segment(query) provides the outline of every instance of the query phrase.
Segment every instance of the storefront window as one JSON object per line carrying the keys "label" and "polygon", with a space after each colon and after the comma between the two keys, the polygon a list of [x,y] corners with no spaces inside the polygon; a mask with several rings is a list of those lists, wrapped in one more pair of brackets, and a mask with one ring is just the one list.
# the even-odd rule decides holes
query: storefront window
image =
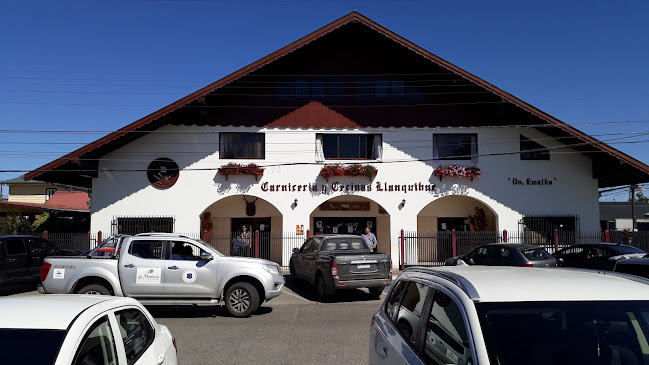
{"label": "storefront window", "polygon": [[220,148],[219,150],[221,159],[236,159],[240,158],[257,159],[265,159],[265,135],[262,133],[220,133]]}

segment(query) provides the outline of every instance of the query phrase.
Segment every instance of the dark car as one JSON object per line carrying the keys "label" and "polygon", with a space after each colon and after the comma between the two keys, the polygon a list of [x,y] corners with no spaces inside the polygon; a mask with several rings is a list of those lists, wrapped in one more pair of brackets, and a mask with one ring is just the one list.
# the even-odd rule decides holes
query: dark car
{"label": "dark car", "polygon": [[647,255],[647,252],[635,247],[627,245],[611,243],[594,243],[590,244],[579,244],[565,248],[552,255],[557,259],[559,266],[564,267],[586,268],[613,271],[617,261],[622,259],[637,258]]}
{"label": "dark car", "polygon": [[65,250],[60,248],[49,241],[39,237],[24,235],[6,235],[0,237],[0,286],[7,287],[34,283],[35,284],[40,281],[40,274],[41,266],[45,257],[50,256],[68,256],[79,255],[80,251]]}
{"label": "dark car", "polygon": [[492,243],[479,246],[464,255],[453,257],[446,260],[445,265],[450,266],[457,265],[459,259],[469,265],[506,266],[539,267],[553,267],[557,266],[557,261],[543,248],[535,245],[527,244],[497,243]]}
{"label": "dark car", "polygon": [[635,258],[620,260],[617,261],[613,271],[624,273],[640,276],[645,278],[649,278],[649,255],[646,255],[641,258]]}
{"label": "dark car", "polygon": [[360,235],[329,235],[327,236],[315,236],[307,239],[300,249],[295,248],[290,259],[290,272],[293,280],[302,279],[315,285],[319,297],[323,298],[339,289],[368,288],[371,294],[378,297],[386,286],[390,284],[391,278],[391,263],[389,255],[378,253],[372,253]]}

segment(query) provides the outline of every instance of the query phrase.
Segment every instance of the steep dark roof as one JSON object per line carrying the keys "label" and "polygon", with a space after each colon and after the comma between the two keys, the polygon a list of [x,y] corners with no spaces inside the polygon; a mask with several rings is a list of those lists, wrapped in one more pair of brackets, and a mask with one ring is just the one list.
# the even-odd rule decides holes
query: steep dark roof
{"label": "steep dark roof", "polygon": [[[97,176],[98,158],[138,138],[144,134],[171,122],[169,118],[184,109],[204,105],[206,97],[235,82],[273,63],[277,63],[290,53],[298,52],[335,31],[354,24],[362,26],[354,28],[356,32],[362,32],[361,28],[373,34],[377,34],[444,70],[458,79],[468,81],[481,90],[488,91],[491,103],[502,103],[501,114],[507,112],[510,120],[527,119],[526,124],[544,123],[553,127],[542,130],[552,136],[563,138],[565,144],[590,156],[593,160],[594,177],[598,179],[599,187],[608,187],[649,181],[649,166],[626,154],[606,144],[595,139],[466,71],[429,52],[356,12],[353,12],[247,66],[167,106],[116,131],[26,174],[25,180],[37,179],[90,188],[91,182],[90,178]],[[274,120],[261,125],[266,126],[295,126],[298,117],[305,117],[320,124],[307,126],[318,127],[342,127],[354,125],[359,122],[355,118],[371,112],[372,107],[342,115],[339,111],[318,103],[308,103]],[[423,125],[394,120],[391,126],[383,124],[375,126],[414,127]],[[466,110],[471,110],[471,105],[458,105],[453,111],[461,116]],[[328,120],[317,120],[324,115]],[[373,111],[378,114],[387,109]]]}

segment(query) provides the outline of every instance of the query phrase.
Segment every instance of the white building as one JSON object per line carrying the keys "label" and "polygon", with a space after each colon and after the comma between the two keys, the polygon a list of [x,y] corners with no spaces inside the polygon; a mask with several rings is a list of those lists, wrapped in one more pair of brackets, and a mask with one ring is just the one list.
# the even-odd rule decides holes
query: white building
{"label": "white building", "polygon": [[[377,235],[380,250],[398,256],[400,230],[423,232],[450,230],[518,231],[520,225],[534,226],[539,221],[561,222],[569,230],[599,230],[598,188],[649,181],[649,166],[598,141],[467,72],[422,49],[355,12],[312,33],[258,61],[154,113],[28,174],[28,178],[92,188],[92,231],[169,230],[181,233],[202,233],[207,238],[227,237],[245,225],[264,234],[287,234],[302,230],[312,233],[359,233],[368,225]],[[322,167],[337,163],[371,165],[377,169],[375,175],[321,177]],[[455,165],[478,168],[482,175],[476,178],[436,176],[436,167]],[[228,163],[257,164],[263,171],[263,175],[221,175],[218,170]],[[291,249],[280,238],[271,242],[268,257],[286,265]],[[482,209],[487,217],[472,225],[469,219]]]}

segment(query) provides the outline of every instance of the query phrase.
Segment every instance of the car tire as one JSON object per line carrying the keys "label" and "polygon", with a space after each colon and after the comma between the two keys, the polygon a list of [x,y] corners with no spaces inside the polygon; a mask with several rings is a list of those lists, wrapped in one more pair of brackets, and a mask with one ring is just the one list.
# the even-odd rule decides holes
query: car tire
{"label": "car tire", "polygon": [[326,300],[328,295],[326,285],[324,278],[322,274],[318,273],[316,277],[316,289],[318,297],[322,300]]}
{"label": "car tire", "polygon": [[379,298],[381,295],[385,287],[382,287],[378,288],[374,287],[372,288],[368,288],[370,296],[374,298]]}
{"label": "car tire", "polygon": [[298,280],[297,276],[293,263],[290,263],[290,273],[291,279],[295,284]]}
{"label": "car tire", "polygon": [[228,311],[233,317],[247,317],[257,310],[260,304],[259,295],[256,289],[252,284],[244,282],[238,282],[229,287],[225,296],[225,304]]}
{"label": "car tire", "polygon": [[104,286],[100,284],[93,284],[85,286],[78,291],[77,294],[96,295],[111,295],[111,292]]}

